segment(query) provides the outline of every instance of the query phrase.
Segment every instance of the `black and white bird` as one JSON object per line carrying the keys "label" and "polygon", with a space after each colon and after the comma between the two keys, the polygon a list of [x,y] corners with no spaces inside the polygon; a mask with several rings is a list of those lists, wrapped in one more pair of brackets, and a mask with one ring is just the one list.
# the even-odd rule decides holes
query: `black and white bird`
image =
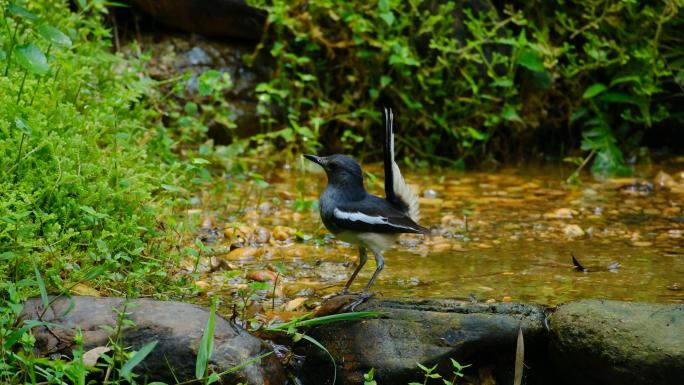
{"label": "black and white bird", "polygon": [[394,158],[393,112],[385,107],[384,113],[385,131],[384,162],[385,199],[369,194],[364,187],[362,169],[356,161],[346,155],[336,154],[322,157],[308,154],[303,156],[320,165],[327,173],[328,183],[319,200],[320,214],[325,227],[343,241],[357,245],[359,249],[359,263],[344,287],[343,293],[347,293],[352,283],[367,260],[366,248],[373,253],[376,263],[376,269],[362,293],[366,294],[384,266],[383,252],[393,245],[401,233],[409,233],[428,234],[428,229],[418,224],[420,215],[417,195],[406,183]]}

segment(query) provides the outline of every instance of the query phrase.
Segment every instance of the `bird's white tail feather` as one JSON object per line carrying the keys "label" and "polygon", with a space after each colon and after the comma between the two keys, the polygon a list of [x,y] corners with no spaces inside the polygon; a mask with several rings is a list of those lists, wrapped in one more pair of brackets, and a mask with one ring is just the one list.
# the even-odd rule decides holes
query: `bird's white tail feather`
{"label": "bird's white tail feather", "polygon": [[396,196],[404,202],[408,208],[408,214],[413,221],[418,222],[420,218],[419,202],[418,197],[414,189],[413,189],[406,183],[396,162],[393,162],[393,185]]}
{"label": "bird's white tail feather", "polygon": [[408,215],[413,221],[418,222],[420,218],[420,214],[418,197],[415,191],[406,183],[396,162],[395,163],[394,143],[393,120],[393,113],[391,109],[389,109],[389,118],[390,150],[392,165],[393,189],[395,194],[408,208]]}

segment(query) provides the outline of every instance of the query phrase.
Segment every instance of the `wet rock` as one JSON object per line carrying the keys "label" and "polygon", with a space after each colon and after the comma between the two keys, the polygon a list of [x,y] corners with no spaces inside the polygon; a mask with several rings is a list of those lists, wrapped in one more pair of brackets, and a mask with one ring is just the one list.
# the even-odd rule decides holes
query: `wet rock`
{"label": "wet rock", "polygon": [[260,40],[266,16],[264,12],[249,6],[244,0],[134,0],[133,4],[163,24],[186,31],[212,37],[229,37],[253,40]]}
{"label": "wet rock", "polygon": [[241,247],[243,248],[238,248],[231,251],[226,257],[229,260],[238,260],[242,261],[253,260],[263,254],[263,249],[259,248],[247,247]]}
{"label": "wet rock", "polygon": [[294,229],[288,227],[282,226],[277,226],[272,230],[272,235],[274,239],[280,241],[284,241],[289,239],[293,239],[296,232]]}
{"label": "wet rock", "polygon": [[579,226],[575,224],[569,224],[571,225],[567,225],[563,228],[563,232],[566,237],[571,238],[575,238],[584,236],[585,234],[584,230]]}
{"label": "wet rock", "polygon": [[436,198],[439,196],[438,192],[433,189],[428,188],[423,191],[423,197],[426,198]]}
{"label": "wet rock", "polygon": [[276,281],[278,275],[274,272],[269,270],[259,270],[257,271],[252,271],[247,274],[247,279],[249,280],[262,282],[273,281],[271,282]]}
{"label": "wet rock", "polygon": [[600,384],[604,385],[617,384],[681,384],[684,377],[684,339],[681,334],[684,329],[684,305],[646,304],[596,300],[585,300],[571,303],[560,307],[551,318],[550,352],[556,373],[556,378],[568,384]]}
{"label": "wet rock", "polygon": [[578,215],[578,211],[567,208],[559,208],[555,210],[554,211],[545,213],[543,216],[548,219],[570,219],[577,215]]}
{"label": "wet rock", "polygon": [[[135,370],[145,378],[175,383],[171,368],[180,381],[195,379],[196,354],[207,320],[209,312],[203,307],[179,302],[140,299],[127,301],[126,311],[133,324],[123,330],[124,345],[136,350],[153,340],[158,342],[155,348]],[[111,334],[100,325],[108,325],[115,330],[118,316],[114,309],[123,309],[126,299],[99,297],[74,297],[56,299],[42,320],[65,325],[66,329],[56,328],[49,330],[42,328],[33,328],[37,344],[49,352],[58,352],[70,355],[73,347],[73,338],[76,328],[81,328],[86,351],[99,347],[106,346]],[[214,332],[214,351],[210,363],[215,373],[227,370],[270,350],[265,343],[221,317],[217,317]],[[237,372],[223,376],[220,383],[231,384],[242,382],[257,384],[285,384],[285,378],[283,370],[275,356],[271,355]],[[22,319],[37,319],[42,312],[41,299],[30,299],[25,303]]]}
{"label": "wet rock", "polygon": [[660,171],[656,176],[654,179],[654,184],[660,187],[667,187],[669,188],[674,186],[677,185],[677,184],[672,176],[662,171]]}
{"label": "wet rock", "polygon": [[[437,363],[444,374],[449,374],[450,357],[463,364],[474,363],[480,368],[491,368],[497,379],[497,383],[511,383],[518,327],[522,328],[525,338],[526,351],[532,352],[524,360],[533,368],[526,372],[529,382],[545,370],[544,366],[535,364],[534,352],[545,352],[545,332],[543,326],[544,312],[537,306],[508,303],[491,305],[451,300],[371,300],[356,307],[357,311],[370,310],[383,312],[383,317],[323,325],[307,333],[324,345],[337,360],[337,384],[363,384],[363,374],[374,367],[377,383],[402,384],[423,379],[416,362],[431,366]],[[327,355],[307,342],[302,342],[298,347],[307,357],[301,375],[306,384],[332,384],[332,365]],[[340,296],[343,300],[338,305],[347,306],[349,296]]]}

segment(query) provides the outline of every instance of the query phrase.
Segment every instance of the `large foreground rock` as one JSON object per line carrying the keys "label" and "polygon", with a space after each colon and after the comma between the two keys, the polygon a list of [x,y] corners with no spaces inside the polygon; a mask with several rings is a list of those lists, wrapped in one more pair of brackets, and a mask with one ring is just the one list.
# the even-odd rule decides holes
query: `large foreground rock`
{"label": "large foreground rock", "polygon": [[[410,381],[423,381],[417,363],[432,366],[439,363],[440,372],[452,379],[450,357],[457,360],[462,364],[474,364],[465,371],[468,380],[475,383],[512,383],[518,331],[522,327],[527,355],[525,361],[528,366],[525,383],[539,383],[546,368],[537,361],[546,355],[546,331],[544,325],[545,314],[541,307],[533,305],[507,304],[487,304],[448,300],[378,300],[372,299],[355,309],[379,311],[384,313],[384,317],[319,326],[308,333],[326,347],[335,358],[337,365],[337,384],[363,384],[363,376],[370,368],[375,368],[375,378],[379,384],[405,384]],[[306,384],[331,384],[333,367],[329,358],[323,351],[302,340],[300,347],[306,358],[300,376]]]}
{"label": "large foreground rock", "polygon": [[[171,373],[171,368],[180,381],[194,379],[196,354],[209,314],[207,310],[199,306],[178,302],[141,299],[128,301],[116,298],[84,297],[74,297],[70,299],[62,298],[56,300],[45,314],[42,320],[65,325],[68,329],[50,328],[34,328],[38,346],[43,353],[50,354],[59,352],[69,355],[73,347],[73,338],[76,328],[80,328],[83,334],[86,351],[96,347],[107,345],[110,333],[100,326],[105,325],[115,328],[118,316],[114,309],[125,310],[133,324],[124,329],[124,345],[137,349],[152,341],[158,341],[157,346],[135,371],[150,379],[176,383]],[[267,346],[260,340],[222,318],[217,316],[214,333],[214,351],[210,363],[217,373],[236,366],[269,350]],[[241,382],[272,385],[285,383],[283,368],[273,354],[258,362],[222,379],[226,385]],[[40,299],[30,299],[25,304],[22,319],[38,319],[43,310]]]}
{"label": "large foreground rock", "polygon": [[569,303],[562,306],[552,315],[550,350],[552,362],[558,374],[558,378],[569,384],[600,384],[605,385],[616,384],[684,384],[684,305],[671,305],[632,303],[613,301],[588,300]]}

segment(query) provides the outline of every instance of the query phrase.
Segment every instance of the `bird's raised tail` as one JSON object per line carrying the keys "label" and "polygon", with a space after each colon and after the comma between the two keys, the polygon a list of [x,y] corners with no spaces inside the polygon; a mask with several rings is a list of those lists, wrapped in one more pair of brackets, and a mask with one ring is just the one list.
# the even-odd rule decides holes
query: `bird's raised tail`
{"label": "bird's raised tail", "polygon": [[386,199],[390,202],[402,208],[409,216],[413,221],[417,222],[420,218],[420,214],[418,198],[414,190],[409,187],[405,181],[397,164],[394,159],[393,111],[384,107],[385,138],[384,155],[385,187]]}

